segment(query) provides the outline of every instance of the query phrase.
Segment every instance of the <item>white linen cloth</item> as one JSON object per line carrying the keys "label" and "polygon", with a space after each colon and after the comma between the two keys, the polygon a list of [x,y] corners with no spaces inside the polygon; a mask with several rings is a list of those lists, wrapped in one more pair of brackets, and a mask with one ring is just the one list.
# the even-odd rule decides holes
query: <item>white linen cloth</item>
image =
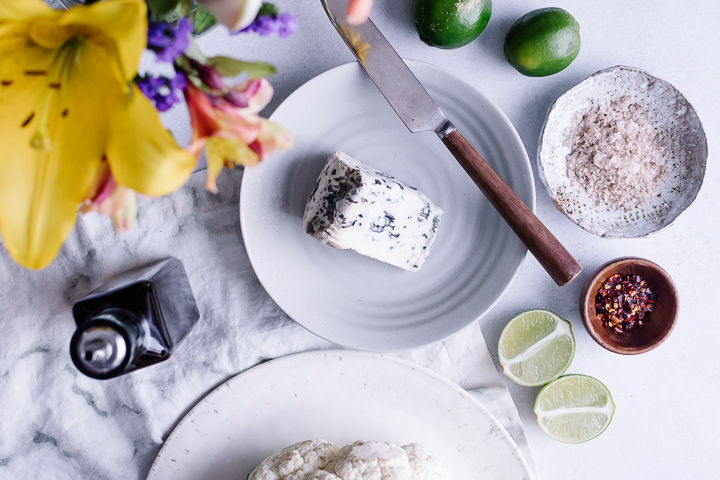
{"label": "white linen cloth", "polygon": [[[27,271],[15,263],[2,248],[0,258],[0,479],[144,479],[159,449],[178,421],[205,395],[236,374],[264,360],[302,351],[339,348],[307,331],[284,314],[263,289],[253,271],[243,245],[239,221],[238,201],[242,170],[221,174],[218,196],[204,190],[205,172],[196,172],[185,187],[165,198],[141,201],[137,224],[129,234],[117,235],[108,219],[91,214],[81,218],[52,265],[40,271]],[[105,382],[80,375],[70,360],[68,343],[75,329],[70,306],[117,273],[172,255],[183,261],[201,313],[201,320],[168,361]],[[443,375],[468,390],[498,418],[519,445],[531,467],[532,461],[518,413],[507,390],[502,385],[477,323],[444,341],[398,355]]]}

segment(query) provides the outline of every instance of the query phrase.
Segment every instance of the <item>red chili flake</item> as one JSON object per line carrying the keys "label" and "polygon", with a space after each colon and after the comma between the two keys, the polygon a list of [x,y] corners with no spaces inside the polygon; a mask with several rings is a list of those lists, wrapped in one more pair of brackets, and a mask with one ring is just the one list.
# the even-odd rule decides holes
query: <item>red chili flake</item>
{"label": "red chili flake", "polygon": [[649,313],[655,310],[655,303],[656,295],[653,288],[639,275],[631,274],[624,277],[619,274],[614,274],[605,280],[598,290],[595,299],[596,314],[604,326],[612,329],[617,333],[622,334],[635,328],[642,327],[649,319]]}

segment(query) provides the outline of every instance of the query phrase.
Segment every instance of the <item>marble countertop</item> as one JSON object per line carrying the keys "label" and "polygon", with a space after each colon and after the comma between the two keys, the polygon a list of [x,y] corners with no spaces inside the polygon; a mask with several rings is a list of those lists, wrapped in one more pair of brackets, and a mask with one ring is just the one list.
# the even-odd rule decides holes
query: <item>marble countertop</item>
{"label": "marble countertop", "polygon": [[[718,333],[712,279],[720,262],[718,207],[720,203],[720,169],[716,156],[720,146],[720,91],[717,87],[720,66],[715,59],[720,52],[720,1],[677,2],[673,0],[603,1],[559,0],[551,4],[537,0],[494,2],[490,24],[476,42],[453,52],[430,48],[419,41],[410,21],[410,0],[377,0],[372,18],[403,57],[429,62],[451,70],[493,99],[515,125],[533,162],[537,192],[537,214],[586,268],[578,280],[563,288],[556,287],[535,260],[529,256],[509,292],[479,324],[497,364],[497,341],[505,323],[518,312],[534,307],[551,309],[571,321],[577,341],[577,352],[568,373],[582,373],[597,377],[609,387],[618,406],[610,428],[594,441],[579,445],[564,445],[547,438],[536,425],[532,408],[539,388],[524,388],[504,379],[520,411],[541,479],[574,479],[581,475],[594,478],[715,478],[720,470],[720,456],[707,454],[720,448],[715,406],[720,394],[720,359],[716,353]],[[534,162],[539,134],[546,110],[559,95],[595,71],[616,65],[634,66],[666,80],[678,88],[696,108],[708,136],[710,155],[704,184],[694,204],[680,216],[672,227],[643,240],[606,240],[584,232],[555,209],[540,182]],[[599,347],[584,331],[577,308],[582,284],[600,264],[619,256],[640,256],[659,263],[672,275],[680,291],[680,317],[673,334],[656,350],[634,357],[618,356]],[[289,40],[236,38],[220,42],[221,32],[213,32],[203,39],[203,47],[214,53],[232,53],[250,59],[269,59],[279,68],[272,81],[277,91],[268,113],[301,84],[326,70],[354,59],[327,21],[318,0],[295,2],[287,0],[277,2],[299,16],[301,29]],[[577,59],[563,72],[546,78],[527,78],[517,73],[502,57],[503,39],[512,22],[532,9],[549,6],[561,7],[572,13],[581,25],[582,48]],[[172,118],[175,131],[190,135],[182,119]]]}
{"label": "marble countertop", "polygon": [[[694,204],[669,229],[643,240],[606,240],[586,233],[558,212],[541,186],[534,163],[537,191],[537,214],[586,268],[579,280],[558,289],[535,260],[529,256],[508,293],[479,324],[497,367],[497,342],[505,323],[517,313],[532,308],[548,308],[571,321],[577,342],[576,356],[568,372],[592,375],[607,384],[618,407],[609,429],[594,441],[579,445],[565,445],[549,439],[537,428],[532,410],[538,388],[521,388],[502,376],[519,410],[540,478],[558,480],[582,478],[715,478],[720,468],[720,456],[709,454],[720,447],[715,405],[720,397],[720,363],[716,351],[717,324],[711,280],[720,258],[717,206],[720,202],[720,169],[714,156],[720,145],[720,91],[716,86],[720,68],[715,59],[720,52],[720,2],[714,0],[687,2],[656,0],[588,2],[577,0],[560,0],[550,5],[536,0],[495,3],[489,26],[477,41],[459,50],[445,51],[427,47],[419,41],[410,21],[410,0],[378,0],[372,18],[403,57],[425,61],[447,68],[494,100],[516,127],[533,161],[542,122],[549,105],[562,93],[595,71],[620,64],[638,67],[675,85],[695,107],[708,135],[710,156],[704,185]],[[680,318],[673,334],[656,350],[634,357],[617,356],[595,344],[583,328],[577,309],[581,286],[594,270],[609,259],[628,255],[644,257],[659,263],[672,275],[680,291]],[[265,60],[275,64],[279,71],[271,80],[277,91],[267,114],[304,82],[329,69],[354,59],[328,22],[318,0],[280,0],[276,3],[298,16],[301,28],[289,39],[242,36],[228,38],[218,29],[200,39],[207,54],[229,54],[248,60]],[[569,69],[548,78],[526,78],[507,65],[502,54],[503,37],[513,21],[534,8],[558,6],[571,12],[581,25],[582,49]],[[71,424],[88,421],[110,426],[136,422],[140,413],[121,403],[110,407],[123,413],[109,419],[106,405],[109,400],[76,387],[67,397],[89,407],[87,417],[67,420]],[[54,351],[39,344],[21,360],[66,377],[73,374],[58,363]],[[190,139],[188,120],[181,108],[163,115],[166,123],[183,143]],[[10,407],[0,404],[1,416],[20,415],[43,390],[27,392]],[[89,287],[89,277],[82,272],[64,272],[68,289],[78,292]],[[51,312],[60,305],[47,301],[24,304],[26,321],[39,312]],[[32,440],[33,445],[58,444],[57,438],[40,430]],[[210,277],[219,269],[230,273],[236,259],[205,266]],[[255,305],[267,315],[278,315],[277,306],[264,299]],[[205,357],[196,359],[200,370],[221,379],[231,372],[206,371]],[[125,445],[129,453],[149,450],[144,440]],[[173,211],[191,208],[193,199],[173,200]],[[18,270],[0,262],[0,273],[16,280]],[[54,332],[28,332],[17,344],[32,347],[31,335],[50,334]],[[82,240],[92,239],[95,232],[86,228],[73,234]],[[173,379],[158,380],[148,377],[146,381],[167,389]],[[33,285],[47,283],[40,271],[31,273]],[[79,462],[76,452],[62,450],[69,464]],[[0,390],[11,371],[11,367],[0,368]],[[35,478],[65,478],[58,472],[44,472]],[[6,429],[0,436],[8,445],[16,441]],[[109,264],[97,269],[96,275],[106,275],[114,266]],[[252,351],[247,355],[257,361],[269,352]],[[160,432],[145,432],[143,438],[159,438]],[[87,478],[114,478],[105,474],[94,476],[91,468]],[[222,182],[234,183],[237,173],[231,173]],[[179,245],[193,261],[193,249]],[[153,255],[151,240],[137,239],[148,243],[148,255]],[[285,351],[276,344],[269,353]],[[205,373],[193,373],[199,383]],[[12,460],[0,457],[0,467]],[[212,236],[195,240],[212,243]],[[243,282],[258,282],[250,275]],[[12,282],[3,292],[13,292]]]}

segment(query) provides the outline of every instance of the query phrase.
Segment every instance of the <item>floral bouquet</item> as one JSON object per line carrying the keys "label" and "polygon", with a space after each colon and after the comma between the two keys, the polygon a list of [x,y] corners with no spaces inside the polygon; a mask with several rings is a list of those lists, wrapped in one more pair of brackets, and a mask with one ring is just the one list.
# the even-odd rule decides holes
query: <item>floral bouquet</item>
{"label": "floral bouquet", "polygon": [[[205,58],[192,37],[219,22],[234,33],[289,36],[298,25],[295,18],[260,0],[183,0],[141,0],[63,1],[66,5],[78,3],[67,10],[54,10],[39,0],[0,0],[0,235],[10,255],[27,268],[42,268],[52,261],[75,223],[78,210],[110,215],[119,231],[130,228],[137,212],[137,195],[162,196],[184,185],[204,149],[207,162],[207,189],[216,191],[215,180],[223,167],[250,166],[293,143],[289,132],[258,115],[272,97],[273,89],[264,77],[275,72],[270,64],[245,62],[226,57]],[[158,113],[171,108],[184,97],[194,134],[190,145],[182,149],[162,125]],[[137,74],[143,50],[153,51],[155,61],[170,64],[174,75]],[[223,79],[243,75],[240,83],[230,86]]]}

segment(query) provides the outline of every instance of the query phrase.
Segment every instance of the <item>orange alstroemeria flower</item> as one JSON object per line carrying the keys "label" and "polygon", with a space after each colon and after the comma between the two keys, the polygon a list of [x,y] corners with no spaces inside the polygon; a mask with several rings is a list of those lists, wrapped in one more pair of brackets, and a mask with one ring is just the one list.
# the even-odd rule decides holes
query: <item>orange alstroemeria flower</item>
{"label": "orange alstroemeria flower", "polygon": [[[207,189],[217,193],[216,179],[224,166],[231,167],[236,165],[253,166],[261,160],[270,156],[278,149],[289,149],[292,145],[292,136],[281,126],[262,118],[258,114],[269,102],[273,94],[272,86],[266,79],[251,79],[233,87],[222,97],[204,93],[190,82],[184,90],[193,130],[193,139],[188,151],[197,156],[205,147],[207,162]],[[238,101],[231,102],[227,99],[235,96],[248,106],[237,107]]]}

